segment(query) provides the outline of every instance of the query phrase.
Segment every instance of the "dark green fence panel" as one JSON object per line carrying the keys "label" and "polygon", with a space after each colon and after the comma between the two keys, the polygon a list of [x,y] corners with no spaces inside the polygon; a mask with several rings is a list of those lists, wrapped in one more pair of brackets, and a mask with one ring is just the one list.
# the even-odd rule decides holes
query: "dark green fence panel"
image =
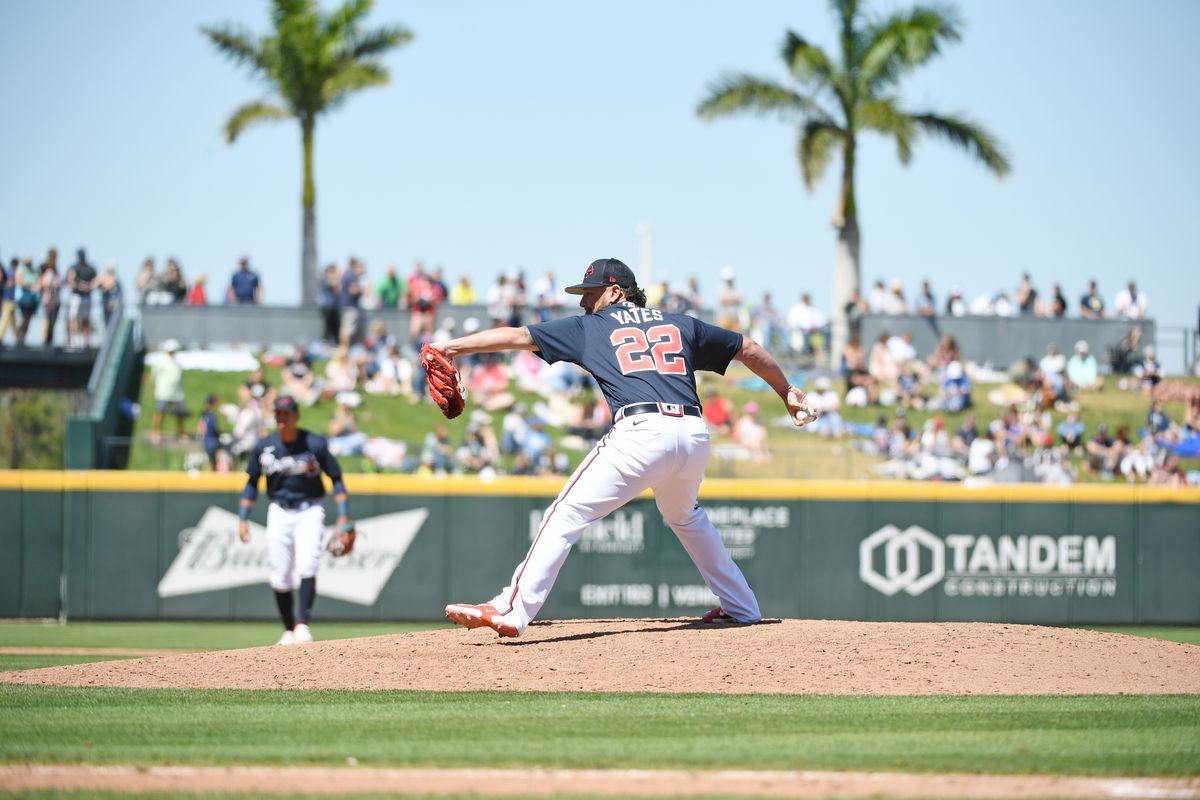
{"label": "dark green fence panel", "polygon": [[[915,487],[911,500],[896,490],[863,489],[857,498],[843,488],[782,499],[740,499],[728,484],[726,496],[706,496],[704,505],[769,616],[893,621],[972,620],[1051,624],[1200,624],[1200,583],[1193,575],[1200,558],[1200,505],[1193,494],[1167,495],[1119,490],[1109,495],[1028,489],[983,493]],[[96,482],[43,480],[35,488],[7,485],[0,473],[0,548],[11,556],[0,561],[0,617],[55,616],[62,611],[74,618],[272,619],[276,612],[265,581],[263,541],[247,546],[236,541],[236,482],[212,480],[182,487],[177,479],[129,478],[130,488],[110,476]],[[329,619],[440,619],[444,603],[487,601],[503,588],[528,549],[551,497],[523,495],[524,484],[512,482],[512,494],[414,494],[410,483],[393,493],[384,485],[354,494],[353,505],[363,535],[355,557],[324,561],[318,581],[318,616]],[[710,608],[714,600],[651,499],[638,499],[582,533],[543,611],[543,618],[694,616]],[[260,501],[252,520],[265,526],[267,503]]]}

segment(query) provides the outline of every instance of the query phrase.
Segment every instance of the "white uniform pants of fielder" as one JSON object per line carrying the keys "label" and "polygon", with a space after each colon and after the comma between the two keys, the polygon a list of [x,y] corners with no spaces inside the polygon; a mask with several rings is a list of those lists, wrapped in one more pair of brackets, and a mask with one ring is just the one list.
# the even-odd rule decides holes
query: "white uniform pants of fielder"
{"label": "white uniform pants of fielder", "polygon": [[571,549],[587,526],[616,510],[648,488],[653,491],[659,511],[679,539],[726,614],[741,622],[757,621],[761,616],[756,597],[696,498],[709,457],[709,433],[703,418],[643,414],[621,419],[588,454],[546,512],[526,558],[517,567],[509,585],[490,602],[522,634],[544,604]]}
{"label": "white uniform pants of fielder", "polygon": [[293,577],[296,573],[300,579],[316,576],[321,552],[321,543],[324,531],[325,509],[319,501],[305,508],[296,510],[287,510],[275,503],[271,503],[268,510],[266,531],[270,564],[270,585],[275,591],[285,592],[294,589]]}

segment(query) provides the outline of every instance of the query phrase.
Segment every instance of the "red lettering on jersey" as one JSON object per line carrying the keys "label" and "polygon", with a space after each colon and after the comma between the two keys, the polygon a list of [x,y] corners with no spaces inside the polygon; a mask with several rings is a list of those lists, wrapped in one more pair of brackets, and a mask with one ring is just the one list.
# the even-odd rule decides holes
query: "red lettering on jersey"
{"label": "red lettering on jersey", "polygon": [[616,355],[621,372],[627,375],[635,372],[652,371],[668,375],[687,375],[687,365],[682,353],[683,346],[678,328],[674,325],[667,324],[653,327],[644,332],[640,328],[630,327],[617,329],[610,335],[610,343],[616,347]]}

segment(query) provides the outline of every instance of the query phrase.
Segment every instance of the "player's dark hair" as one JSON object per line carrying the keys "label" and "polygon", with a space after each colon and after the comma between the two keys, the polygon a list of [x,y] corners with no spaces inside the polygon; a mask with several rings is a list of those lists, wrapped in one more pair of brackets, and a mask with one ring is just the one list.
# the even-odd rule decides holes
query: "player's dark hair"
{"label": "player's dark hair", "polygon": [[640,287],[634,287],[624,288],[626,299],[639,307],[645,308],[647,304],[647,299],[644,291]]}

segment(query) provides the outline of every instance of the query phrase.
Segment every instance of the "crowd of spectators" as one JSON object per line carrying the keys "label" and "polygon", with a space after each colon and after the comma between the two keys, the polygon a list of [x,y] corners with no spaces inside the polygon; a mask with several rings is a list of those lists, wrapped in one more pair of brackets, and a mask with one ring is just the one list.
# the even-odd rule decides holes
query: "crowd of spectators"
{"label": "crowd of spectators", "polygon": [[[1009,481],[1032,480],[1065,484],[1078,480],[1080,468],[1102,479],[1119,479],[1181,486],[1189,481],[1178,462],[1179,455],[1193,455],[1200,444],[1200,387],[1184,388],[1187,412],[1182,420],[1173,420],[1164,412],[1162,370],[1152,345],[1128,359],[1129,375],[1107,384],[1098,361],[1085,340],[1076,341],[1069,358],[1052,343],[1038,362],[1025,358],[1002,374],[967,361],[952,336],[943,336],[932,353],[923,357],[916,352],[910,334],[881,335],[868,352],[854,335],[843,353],[844,392],[836,392],[829,378],[816,378],[808,394],[823,416],[809,430],[825,437],[852,437],[860,449],[885,459],[880,469],[884,476],[950,480],[988,479]],[[1134,430],[1123,423],[1112,429],[1101,421],[1089,432],[1079,414],[1087,395],[1107,391],[1136,391],[1144,397],[1148,408],[1144,426]],[[849,424],[842,419],[842,407],[877,407],[881,411],[874,425]],[[909,422],[912,411],[934,412],[916,429]],[[993,387],[977,400],[972,377]],[[962,425],[956,430],[947,430],[946,417],[962,414]],[[983,404],[998,412],[980,428]]]}
{"label": "crowd of spectators", "polygon": [[[865,314],[892,315],[947,316],[960,317],[969,315],[1010,317],[1025,316],[1049,318],[1064,318],[1071,315],[1072,306],[1059,283],[1054,283],[1048,293],[1043,294],[1036,288],[1030,273],[1024,273],[1014,292],[999,290],[988,291],[967,302],[959,285],[952,286],[943,304],[935,295],[928,280],[922,282],[920,290],[910,302],[901,281],[894,281],[888,286],[881,278],[875,281],[871,290],[865,297],[856,291],[845,309],[852,322]],[[1144,320],[1148,314],[1146,293],[1138,288],[1132,279],[1113,298],[1111,308],[1107,307],[1093,278],[1075,306],[1077,317],[1085,319],[1100,319],[1111,318],[1131,321]]]}

